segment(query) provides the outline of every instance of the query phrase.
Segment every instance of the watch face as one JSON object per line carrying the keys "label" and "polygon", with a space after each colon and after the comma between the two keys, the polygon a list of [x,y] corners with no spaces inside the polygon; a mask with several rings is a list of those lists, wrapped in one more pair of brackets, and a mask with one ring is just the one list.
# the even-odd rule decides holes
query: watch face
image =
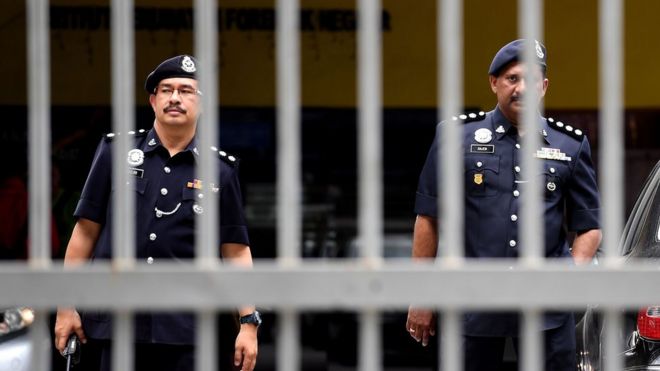
{"label": "watch face", "polygon": [[262,323],[262,319],[259,312],[257,311],[255,311],[253,315],[254,315],[255,322],[258,326],[259,325]]}

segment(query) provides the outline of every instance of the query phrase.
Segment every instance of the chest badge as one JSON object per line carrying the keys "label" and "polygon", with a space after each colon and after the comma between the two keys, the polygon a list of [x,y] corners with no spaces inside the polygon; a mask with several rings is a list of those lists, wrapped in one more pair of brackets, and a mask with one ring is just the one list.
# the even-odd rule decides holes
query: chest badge
{"label": "chest badge", "polygon": [[483,174],[481,173],[475,173],[474,176],[474,183],[478,185],[481,185],[483,182]]}
{"label": "chest badge", "polygon": [[483,128],[479,128],[481,129],[476,130],[474,134],[474,139],[479,143],[489,143],[492,139],[492,133],[489,129]]}
{"label": "chest badge", "polygon": [[553,182],[548,182],[546,186],[547,188],[550,192],[554,192],[556,189],[556,184]]}
{"label": "chest badge", "polygon": [[203,213],[203,207],[198,204],[194,204],[192,207],[193,212],[199,215]]}
{"label": "chest badge", "polygon": [[498,133],[504,133],[505,131],[504,127],[501,125],[499,125],[496,129],[495,131]]}
{"label": "chest badge", "polygon": [[187,188],[200,189],[202,189],[202,181],[198,179],[194,179],[193,182],[187,182]]}
{"label": "chest badge", "polygon": [[130,166],[133,167],[142,165],[144,162],[144,152],[139,149],[133,149],[128,152],[127,157],[127,161]]}
{"label": "chest badge", "polygon": [[536,151],[535,157],[541,159],[545,159],[561,161],[571,161],[571,157],[566,155],[566,153],[562,153],[560,149],[544,147]]}

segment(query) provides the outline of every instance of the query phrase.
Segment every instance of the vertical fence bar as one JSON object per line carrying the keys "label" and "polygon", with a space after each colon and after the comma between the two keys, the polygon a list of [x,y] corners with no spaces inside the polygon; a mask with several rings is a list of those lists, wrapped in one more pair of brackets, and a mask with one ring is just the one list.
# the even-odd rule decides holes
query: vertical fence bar
{"label": "vertical fence bar", "polygon": [[[34,321],[30,327],[31,353],[30,367],[23,368],[19,367],[20,369],[39,370],[51,370],[50,359],[50,355],[51,343],[48,328],[49,323],[48,318],[48,311],[40,309],[35,311]],[[12,366],[7,366],[9,371]]]}
{"label": "vertical fence bar", "polygon": [[114,313],[113,324],[112,360],[112,367],[113,371],[129,371],[134,369],[133,315],[129,309],[125,311],[119,311]]}
{"label": "vertical fence bar", "polygon": [[216,354],[218,349],[217,344],[216,328],[217,324],[215,311],[210,310],[208,311],[197,311],[196,325],[197,333],[196,331],[195,364],[195,369],[198,371],[214,371],[218,369],[218,362]]}
{"label": "vertical fence bar", "polygon": [[[542,21],[542,0],[522,0],[518,2],[519,7],[518,22],[522,37],[528,41],[524,46],[523,56],[522,60],[525,66],[524,79],[526,86],[523,98],[524,108],[518,122],[520,135],[522,136],[521,161],[515,165],[521,167],[519,179],[524,182],[520,184],[521,193],[520,226],[520,241],[511,240],[510,245],[514,247],[518,244],[524,265],[535,266],[542,263],[542,259],[545,255],[544,233],[543,224],[544,217],[541,196],[541,184],[536,175],[540,172],[542,164],[534,158],[535,153],[541,144],[541,131],[539,115],[542,110],[539,92],[536,88],[535,70],[537,66],[536,60],[541,57],[542,50],[537,46],[536,41],[541,39],[543,26]],[[541,370],[544,357],[541,338],[542,334],[541,328],[542,314],[540,310],[530,310],[523,313],[523,321],[521,345],[522,351],[521,357],[523,370]]]}
{"label": "vertical fence bar", "polygon": [[[133,138],[127,134],[135,129],[134,106],[135,102],[134,89],[134,9],[132,0],[113,0],[111,4],[112,101],[113,131],[117,134],[114,145],[112,167],[114,188],[118,190],[112,218],[113,264],[120,269],[127,269],[133,266],[135,261],[135,193],[125,185],[133,181],[126,170],[126,158],[128,151],[134,147]],[[112,352],[113,370],[133,370],[133,329],[132,312],[130,310],[115,313],[113,333],[113,348]]]}
{"label": "vertical fence bar", "polygon": [[[623,88],[623,78],[622,74],[623,62],[622,54],[623,50],[623,4],[621,0],[601,0],[599,11],[599,53],[600,111],[601,123],[599,133],[600,185],[602,189],[602,216],[603,246],[607,257],[613,258],[618,255],[618,242],[622,232],[624,210],[623,206],[624,176],[624,127],[622,106]],[[614,262],[607,258],[604,263]]]}
{"label": "vertical fence bar", "polygon": [[[299,34],[299,0],[277,0],[276,8],[277,108],[278,161],[277,176],[277,249],[280,262],[296,265],[300,261],[302,254],[300,246],[302,223],[301,200],[302,188],[301,184],[300,99],[300,57]],[[281,331],[278,339],[277,370],[300,370],[300,344],[297,311],[287,309],[280,312]]]}
{"label": "vertical fence bar", "polygon": [[[442,171],[442,176],[438,182],[439,208],[442,222],[439,226],[442,249],[439,250],[443,256],[452,260],[463,260],[464,248],[464,196],[462,144],[462,125],[456,120],[451,119],[452,115],[457,115],[463,104],[463,76],[462,61],[463,43],[462,36],[463,18],[461,2],[456,0],[440,0],[437,6],[438,58],[439,65],[438,78],[439,93],[438,108],[440,115],[440,120],[444,122],[438,155],[441,159],[437,162]],[[440,168],[436,173],[441,174]]]}
{"label": "vertical fence bar", "polygon": [[359,180],[358,200],[359,204],[359,240],[362,247],[362,256],[372,258],[382,257],[383,210],[382,199],[382,115],[381,78],[381,5],[379,0],[358,0],[358,79],[359,118],[358,122]]}
{"label": "vertical fence bar", "polygon": [[279,312],[279,323],[281,328],[277,340],[277,350],[276,354],[277,364],[276,370],[280,371],[295,371],[300,370],[300,362],[299,325],[298,314],[294,309],[286,308]]}
{"label": "vertical fence bar", "polygon": [[113,145],[113,185],[117,191],[112,221],[113,263],[120,267],[128,267],[133,264],[135,255],[135,213],[135,192],[128,191],[126,185],[133,181],[126,169],[127,152],[134,147],[133,138],[127,133],[134,130],[134,106],[135,102],[134,91],[134,43],[133,0],[113,0],[111,4],[112,87],[112,111],[113,117],[112,124],[113,130],[116,134]]}
{"label": "vertical fence bar", "polygon": [[624,369],[622,354],[623,347],[621,335],[622,321],[622,312],[617,308],[610,308],[605,311],[604,315],[605,319],[604,326],[605,334],[604,345],[601,351],[603,352],[604,370],[607,371],[618,371]]}
{"label": "vertical fence bar", "polygon": [[463,362],[464,357],[461,336],[462,329],[461,312],[454,310],[446,310],[442,313],[441,320],[441,325],[438,333],[441,340],[439,341],[440,347],[440,370],[444,371],[463,370],[464,363]]}
{"label": "vertical fence bar", "polygon": [[534,158],[536,151],[541,145],[541,131],[539,114],[542,110],[542,106],[539,102],[540,96],[536,87],[534,71],[537,67],[536,61],[540,57],[541,49],[536,47],[536,40],[540,40],[542,25],[542,0],[525,0],[519,2],[519,23],[523,38],[529,41],[525,45],[523,56],[523,61],[526,67],[524,79],[526,87],[523,99],[524,108],[519,123],[519,127],[525,135],[522,137],[521,162],[515,166],[520,166],[520,180],[524,182],[520,184],[521,192],[520,229],[520,241],[512,240],[511,244],[519,247],[526,264],[537,264],[544,255],[543,208],[541,200],[541,192],[543,185],[535,174],[540,173],[542,163]]}
{"label": "vertical fence bar", "polygon": [[375,308],[363,309],[359,316],[360,320],[359,330],[358,353],[358,370],[363,371],[378,371],[382,369],[381,340],[380,314]]}
{"label": "vertical fence bar", "polygon": [[521,370],[543,370],[543,350],[541,334],[543,316],[541,310],[529,310],[524,312],[523,316],[522,337],[520,342],[521,354]]}
{"label": "vertical fence bar", "polygon": [[293,261],[298,260],[301,256],[300,244],[301,238],[301,164],[300,155],[301,151],[300,134],[300,75],[299,18],[299,0],[277,0],[277,33],[276,37],[277,77],[277,127],[278,131],[277,160],[277,209],[278,217],[277,234],[278,258]]}
{"label": "vertical fence bar", "polygon": [[[358,121],[359,181],[358,201],[359,235],[362,256],[374,261],[382,259],[383,226],[382,221],[383,212],[382,197],[382,147],[381,46],[381,0],[358,0],[358,36],[357,40],[358,70],[358,91],[359,113]],[[378,320],[379,316],[375,310],[369,310],[360,314],[358,361],[359,371],[373,371],[380,370],[380,341]]]}
{"label": "vertical fence bar", "polygon": [[[463,129],[457,120],[451,120],[452,115],[457,115],[463,106],[463,70],[462,66],[463,40],[463,14],[462,3],[457,0],[439,0],[436,5],[437,33],[438,88],[438,119],[444,122],[441,135],[442,140],[438,152],[439,159],[438,164],[438,197],[440,215],[438,229],[440,233],[439,251],[443,258],[440,264],[461,265],[464,258],[464,179],[462,175],[463,164],[461,134]],[[440,362],[440,370],[463,370],[463,355],[460,322],[461,313],[454,310],[445,310],[441,316],[442,325],[438,335],[441,339],[439,352]]]}
{"label": "vertical fence bar", "polygon": [[197,124],[197,132],[199,160],[196,172],[201,180],[205,198],[197,200],[203,211],[196,227],[196,260],[200,266],[211,267],[218,264],[219,248],[218,238],[219,214],[218,204],[219,194],[210,191],[211,183],[220,184],[218,180],[222,175],[219,173],[217,148],[219,135],[218,94],[218,20],[217,16],[218,10],[216,0],[194,0],[194,48],[198,63],[196,74],[199,89],[202,93],[201,100],[202,114]]}
{"label": "vertical fence bar", "polygon": [[[220,185],[221,174],[217,165],[219,140],[218,87],[218,6],[216,0],[194,0],[194,48],[198,64],[196,74],[199,89],[202,93],[201,98],[202,115],[197,122],[197,133],[199,160],[196,172],[203,183],[204,197],[197,201],[204,211],[196,226],[196,243],[195,248],[197,265],[202,268],[212,268],[218,264],[219,248],[219,194],[211,191],[212,183]],[[196,314],[196,362],[195,369],[199,371],[217,370],[216,317],[213,311],[198,310]]]}
{"label": "vertical fence bar", "polygon": [[49,9],[48,0],[30,0],[26,3],[27,20],[28,58],[28,87],[29,175],[29,263],[35,267],[46,267],[50,266],[51,226],[51,173],[50,164],[51,142],[50,111],[50,72]]}

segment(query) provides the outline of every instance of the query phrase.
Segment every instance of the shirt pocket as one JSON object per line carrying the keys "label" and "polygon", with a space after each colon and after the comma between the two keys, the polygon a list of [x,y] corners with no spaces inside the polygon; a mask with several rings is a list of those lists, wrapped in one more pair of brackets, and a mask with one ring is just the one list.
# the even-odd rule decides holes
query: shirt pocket
{"label": "shirt pocket", "polygon": [[543,193],[545,201],[560,200],[564,192],[565,182],[569,169],[565,165],[561,164],[548,163],[546,162],[543,166],[543,170],[540,176],[540,184],[543,189]]}
{"label": "shirt pocket", "polygon": [[467,195],[481,197],[494,196],[498,194],[499,174],[500,157],[496,155],[469,155],[465,157],[465,186]]}

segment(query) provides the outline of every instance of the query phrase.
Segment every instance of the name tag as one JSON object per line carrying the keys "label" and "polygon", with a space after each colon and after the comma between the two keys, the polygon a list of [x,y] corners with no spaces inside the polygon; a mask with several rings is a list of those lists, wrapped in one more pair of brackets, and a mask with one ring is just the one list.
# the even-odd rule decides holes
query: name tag
{"label": "name tag", "polygon": [[129,168],[129,175],[131,175],[139,178],[143,178],[143,176],[144,170],[142,169],[133,168]]}
{"label": "name tag", "polygon": [[494,145],[487,145],[471,144],[470,151],[472,153],[494,153]]}

